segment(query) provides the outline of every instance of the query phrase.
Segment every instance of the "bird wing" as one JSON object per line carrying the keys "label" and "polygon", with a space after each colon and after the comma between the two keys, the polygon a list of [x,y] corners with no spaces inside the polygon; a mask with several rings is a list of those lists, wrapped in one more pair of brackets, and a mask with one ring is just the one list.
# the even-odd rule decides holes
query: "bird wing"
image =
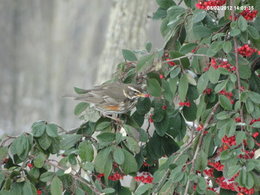
{"label": "bird wing", "polygon": [[117,104],[124,101],[126,97],[125,96],[123,92],[124,87],[125,89],[125,84],[119,83],[112,83],[108,84],[104,84],[100,86],[98,86],[92,89],[88,90],[89,91],[85,94],[80,95],[75,98],[77,100],[85,101],[89,103],[98,104],[116,105]]}

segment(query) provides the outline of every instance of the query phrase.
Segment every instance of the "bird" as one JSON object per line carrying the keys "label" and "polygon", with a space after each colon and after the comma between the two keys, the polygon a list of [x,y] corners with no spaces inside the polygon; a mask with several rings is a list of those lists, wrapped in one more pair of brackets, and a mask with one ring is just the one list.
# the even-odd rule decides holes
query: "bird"
{"label": "bird", "polygon": [[140,86],[132,84],[128,84],[117,82],[113,82],[115,83],[107,83],[97,86],[92,89],[84,90],[84,94],[81,94],[73,98],[77,100],[89,103],[94,105],[94,108],[99,111],[105,116],[113,114],[122,114],[126,113],[132,109],[133,109],[137,102],[138,98],[143,97],[149,97],[149,94],[144,93],[142,88]]}

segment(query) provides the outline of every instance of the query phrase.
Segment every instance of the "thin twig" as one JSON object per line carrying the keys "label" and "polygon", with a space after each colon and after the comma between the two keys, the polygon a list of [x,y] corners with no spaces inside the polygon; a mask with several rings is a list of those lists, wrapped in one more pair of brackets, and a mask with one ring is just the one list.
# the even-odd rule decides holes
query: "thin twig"
{"label": "thin twig", "polygon": [[[238,89],[239,101],[241,101],[241,85],[239,69],[238,57],[238,53],[237,50],[238,46],[236,37],[233,37],[234,44],[235,56],[235,63],[236,71],[237,81]],[[234,0],[230,0],[230,2],[232,9],[231,8],[232,21],[236,20],[235,19],[235,10],[233,9],[234,7]],[[243,111],[240,107],[240,114],[241,122],[244,123]],[[244,130],[244,126],[241,125],[241,129]],[[242,108],[242,105],[241,106]]]}
{"label": "thin twig", "polygon": [[[212,111],[206,120],[204,125],[200,133],[199,142],[198,142],[194,156],[191,162],[192,164],[191,171],[190,169],[190,174],[194,171],[195,161],[198,155],[200,149],[200,145],[201,146],[204,134],[205,131],[209,125],[210,120],[211,120],[214,115],[216,110],[219,105],[219,103],[218,103],[213,107]],[[189,184],[190,186],[190,182],[188,179],[185,190],[184,195],[187,195],[188,194]]]}
{"label": "thin twig", "polygon": [[187,58],[195,56],[200,57],[209,57],[207,55],[201,54],[187,54],[187,55],[172,59],[166,61],[162,61],[163,65],[165,63],[171,62],[178,61],[184,58]]}

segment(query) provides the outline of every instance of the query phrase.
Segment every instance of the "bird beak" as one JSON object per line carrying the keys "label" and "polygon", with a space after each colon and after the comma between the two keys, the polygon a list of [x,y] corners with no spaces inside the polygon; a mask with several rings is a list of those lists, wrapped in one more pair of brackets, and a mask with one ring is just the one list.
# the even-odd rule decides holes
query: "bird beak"
{"label": "bird beak", "polygon": [[148,94],[141,93],[136,96],[140,97],[150,97],[150,95]]}

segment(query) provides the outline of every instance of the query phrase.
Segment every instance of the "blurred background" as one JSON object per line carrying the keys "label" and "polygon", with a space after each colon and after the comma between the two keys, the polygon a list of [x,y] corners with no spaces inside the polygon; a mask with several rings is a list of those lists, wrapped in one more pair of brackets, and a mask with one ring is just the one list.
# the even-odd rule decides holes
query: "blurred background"
{"label": "blurred background", "polygon": [[122,61],[121,49],[143,49],[146,42],[152,42],[154,48],[160,48],[163,41],[160,34],[159,21],[155,21],[150,18],[157,8],[155,1],[151,0],[0,0],[0,126],[0,135],[4,133],[10,134],[17,134],[23,131],[28,131],[32,123],[38,120],[45,120],[56,123],[68,130],[81,123],[72,112],[77,102],[61,97],[66,94],[73,94],[73,87],[90,88],[95,84],[100,84],[110,78],[118,62]]}

